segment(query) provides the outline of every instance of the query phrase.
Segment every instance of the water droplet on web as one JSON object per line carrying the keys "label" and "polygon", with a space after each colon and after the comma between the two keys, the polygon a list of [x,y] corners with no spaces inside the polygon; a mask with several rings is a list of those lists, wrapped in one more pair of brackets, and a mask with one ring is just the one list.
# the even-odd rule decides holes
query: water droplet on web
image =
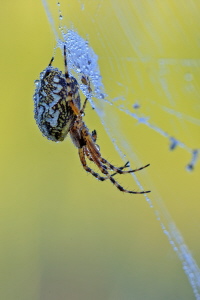
{"label": "water droplet on web", "polygon": [[[99,95],[99,99],[104,99],[105,97],[103,93],[100,93]],[[98,92],[99,92],[99,91],[98,90]]]}
{"label": "water droplet on web", "polygon": [[59,15],[59,19],[62,20],[63,18],[63,16],[61,15]]}

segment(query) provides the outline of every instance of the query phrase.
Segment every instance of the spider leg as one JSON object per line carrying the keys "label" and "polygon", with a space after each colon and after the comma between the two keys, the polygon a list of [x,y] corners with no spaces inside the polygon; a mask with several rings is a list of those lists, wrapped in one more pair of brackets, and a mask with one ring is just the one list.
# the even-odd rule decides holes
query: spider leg
{"label": "spider leg", "polygon": [[52,64],[54,60],[54,57],[52,57],[48,66],[50,67]]}
{"label": "spider leg", "polygon": [[[129,162],[127,162],[124,166],[120,167],[118,168],[122,170],[125,168],[129,167]],[[118,174],[120,174],[116,172],[110,175],[112,176],[112,177]],[[106,180],[110,178],[107,176],[103,178],[105,179],[103,180]]]}
{"label": "spider leg", "polygon": [[87,101],[88,103],[88,98],[86,98],[83,105],[82,109],[80,111],[80,115],[84,115],[84,111],[86,107]]}
{"label": "spider leg", "polygon": [[89,152],[85,146],[84,148],[84,153],[87,157],[89,160],[93,162],[93,160]]}
{"label": "spider leg", "polygon": [[99,151],[98,150],[98,145],[96,148],[96,144],[94,142],[90,142],[91,146],[90,146],[96,154],[96,155],[101,162],[102,164],[106,165],[111,169],[117,173],[122,174],[124,174],[136,172],[141,170],[149,166],[151,164],[148,164],[144,166],[133,170],[123,171],[123,169],[122,168],[118,168],[109,163],[106,159],[102,158],[102,157]]}
{"label": "spider leg", "polygon": [[74,103],[73,98],[72,100],[68,100],[68,103],[74,113],[77,117],[78,118],[81,120],[82,120],[82,116],[84,115],[84,111],[88,100],[88,98],[86,98],[83,105],[82,109],[80,111],[78,108]]}
{"label": "spider leg", "polygon": [[148,164],[139,168],[127,171],[122,171],[122,169],[114,166],[111,164],[105,159],[100,156],[99,158],[102,163],[109,166],[109,168],[113,170],[114,171],[116,171],[116,173],[123,174],[136,172],[141,170],[149,166],[151,164]]}
{"label": "spider leg", "polygon": [[[54,57],[52,57],[48,66],[48,67],[52,67],[51,66],[54,60]],[[47,75],[50,71],[47,69],[45,74]]]}
{"label": "spider leg", "polygon": [[[127,163],[123,166],[118,168],[118,169],[122,170],[128,167],[130,167],[129,162],[125,162]],[[115,176],[115,175],[120,173],[116,172],[114,173],[110,176]]]}
{"label": "spider leg", "polygon": [[80,159],[81,162],[83,167],[85,170],[85,171],[90,173],[99,180],[101,181],[105,181],[103,180],[108,179],[101,176],[97,173],[93,171],[90,167],[88,167],[85,157],[84,148],[79,148],[78,151]]}
{"label": "spider leg", "polygon": [[91,136],[92,134],[93,141],[96,142],[97,138],[97,134],[96,130],[93,130]]}
{"label": "spider leg", "polygon": [[[88,90],[90,94],[92,91],[91,87],[90,86],[90,81],[88,77],[86,76],[82,76],[81,80],[83,84],[88,86]],[[80,114],[83,115],[84,113],[85,108],[88,100],[88,97],[86,97],[86,98],[83,105],[82,109],[80,110]]]}
{"label": "spider leg", "polygon": [[90,81],[88,77],[89,76],[82,76],[81,80],[83,84],[88,86],[88,89],[89,93],[93,91],[92,90],[90,86]]}
{"label": "spider leg", "polygon": [[[95,172],[89,167],[88,167],[85,157],[86,152],[85,154],[84,149],[85,148],[79,148],[78,153],[79,151],[80,162],[81,160],[82,165],[85,170],[85,171],[90,173],[96,178],[101,181],[105,181],[106,180],[110,178],[108,176],[104,177],[99,175],[99,174]],[[127,163],[122,167],[120,168],[122,169],[126,167],[127,167]],[[109,176],[114,176],[118,173],[113,173],[115,174],[113,174]],[[133,192],[134,193],[139,193],[139,194],[144,192]],[[124,188],[122,191],[126,191]],[[127,192],[131,192],[132,193],[131,191],[127,191]]]}
{"label": "spider leg", "polygon": [[[93,160],[88,150],[86,149],[88,148],[84,148],[84,153],[87,157],[89,160],[93,162]],[[129,162],[125,162],[127,163],[123,166],[118,169],[124,170],[122,169],[129,167]],[[102,177],[101,181],[103,181],[108,179],[108,177]],[[110,175],[112,176],[114,176],[119,173],[116,172],[112,174]],[[104,167],[106,167],[105,165]],[[104,178],[104,180],[102,179]]]}
{"label": "spider leg", "polygon": [[[141,170],[149,166],[151,164],[148,164],[139,168],[133,170],[123,171],[123,169],[119,168],[116,167],[109,163],[106,159],[102,158],[101,154],[100,154],[98,145],[95,144],[95,141],[97,141],[93,139],[93,135],[97,134],[96,133],[96,130],[95,132],[93,131],[92,133],[92,138],[91,135],[87,132],[86,136],[87,136],[86,140],[87,140],[86,144],[88,145],[89,144],[92,151],[98,158],[101,163],[109,167],[109,169],[111,169],[117,173],[122,174],[126,174],[136,172]],[[89,151],[89,153],[91,153],[90,149]],[[84,131],[83,134],[84,136]]]}
{"label": "spider leg", "polygon": [[73,100],[69,100],[68,103],[74,113],[77,117],[78,118],[76,119],[81,118],[80,111],[76,105],[74,104]]}
{"label": "spider leg", "polygon": [[67,80],[69,77],[68,67],[67,62],[66,47],[66,45],[64,45],[64,57],[65,71],[65,76]]}
{"label": "spider leg", "polygon": [[[88,138],[87,143],[87,148],[93,160],[93,161],[98,167],[102,173],[106,175],[106,179],[107,178],[121,191],[126,193],[139,194],[145,194],[151,192],[149,191],[142,191],[140,192],[132,191],[125,189],[114,179],[112,175],[110,175],[107,169],[102,163],[100,152],[94,147],[94,144],[91,139]],[[116,169],[117,173],[122,173],[120,174],[127,173],[131,173],[128,171],[122,171],[121,169],[117,168]],[[94,175],[93,175],[93,176],[97,177]],[[100,180],[104,181],[101,179],[100,179]]]}

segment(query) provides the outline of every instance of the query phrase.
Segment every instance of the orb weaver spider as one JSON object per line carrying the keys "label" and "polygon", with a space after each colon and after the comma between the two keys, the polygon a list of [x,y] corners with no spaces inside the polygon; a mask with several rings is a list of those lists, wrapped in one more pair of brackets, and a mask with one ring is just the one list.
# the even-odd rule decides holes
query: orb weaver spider
{"label": "orb weaver spider", "polygon": [[[129,167],[129,161],[122,167],[116,167],[102,157],[100,152],[99,147],[96,143],[97,137],[97,132],[94,130],[90,133],[83,120],[83,118],[88,98],[86,98],[82,107],[80,99],[78,82],[75,78],[69,75],[67,62],[66,47],[64,44],[64,61],[65,71],[64,75],[59,69],[52,67],[53,57],[50,62],[47,68],[40,73],[40,80],[35,80],[36,87],[34,97],[34,110],[36,123],[44,136],[49,139],[56,142],[63,141],[69,133],[74,144],[78,149],[78,152],[81,163],[86,172],[90,173],[100,181],[110,180],[119,190],[126,193],[139,194],[149,193],[151,191],[142,191],[138,192],[125,189],[113,178],[116,174],[124,174],[139,171],[149,166],[149,164],[137,169],[125,171],[125,168]],[[87,163],[87,159],[95,164],[103,175],[99,174],[89,167]],[[88,91],[92,92],[88,78],[83,76],[82,79],[82,83],[88,86]],[[114,172],[111,175],[110,172]]]}

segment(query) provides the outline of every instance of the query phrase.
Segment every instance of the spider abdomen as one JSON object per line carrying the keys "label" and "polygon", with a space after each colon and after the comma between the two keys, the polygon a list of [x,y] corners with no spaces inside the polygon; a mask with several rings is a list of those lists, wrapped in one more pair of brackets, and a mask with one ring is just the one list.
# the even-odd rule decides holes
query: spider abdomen
{"label": "spider abdomen", "polygon": [[[80,97],[78,91],[79,88],[76,79],[73,77],[70,78],[70,85],[66,80],[65,76],[59,69],[48,66],[40,75],[40,80],[36,81],[36,87],[34,97],[34,109],[36,122],[43,135],[49,139],[56,142],[64,140],[75,120],[76,116],[72,110],[70,106],[68,101],[73,99],[74,104],[80,109]],[[74,100],[71,95],[75,95]]]}

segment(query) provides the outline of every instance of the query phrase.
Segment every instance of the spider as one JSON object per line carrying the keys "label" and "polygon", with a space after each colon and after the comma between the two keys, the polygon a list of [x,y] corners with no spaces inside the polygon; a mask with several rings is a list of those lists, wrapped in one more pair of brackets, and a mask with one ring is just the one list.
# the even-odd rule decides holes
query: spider
{"label": "spider", "polygon": [[[78,148],[78,152],[81,163],[86,172],[90,173],[100,181],[110,180],[120,191],[133,194],[142,194],[151,192],[149,191],[140,191],[140,192],[128,190],[122,187],[113,177],[117,174],[124,174],[139,171],[149,166],[149,164],[137,169],[125,171],[125,168],[129,167],[129,161],[122,167],[117,167],[113,165],[104,158],[101,155],[99,147],[96,143],[97,137],[97,133],[95,129],[91,133],[85,124],[83,118],[88,98],[86,98],[82,107],[80,99],[78,82],[74,77],[69,75],[67,62],[66,47],[64,44],[64,61],[65,71],[64,75],[59,69],[52,67],[53,57],[50,62],[47,68],[42,71],[40,75],[40,80],[35,80],[36,87],[34,97],[34,110],[36,123],[44,136],[52,141],[59,142],[64,140],[69,132],[74,145]],[[87,165],[87,159],[94,163],[102,174],[96,172]],[[92,91],[90,85],[89,79],[83,75],[82,80],[83,84],[87,85],[89,93]]]}

